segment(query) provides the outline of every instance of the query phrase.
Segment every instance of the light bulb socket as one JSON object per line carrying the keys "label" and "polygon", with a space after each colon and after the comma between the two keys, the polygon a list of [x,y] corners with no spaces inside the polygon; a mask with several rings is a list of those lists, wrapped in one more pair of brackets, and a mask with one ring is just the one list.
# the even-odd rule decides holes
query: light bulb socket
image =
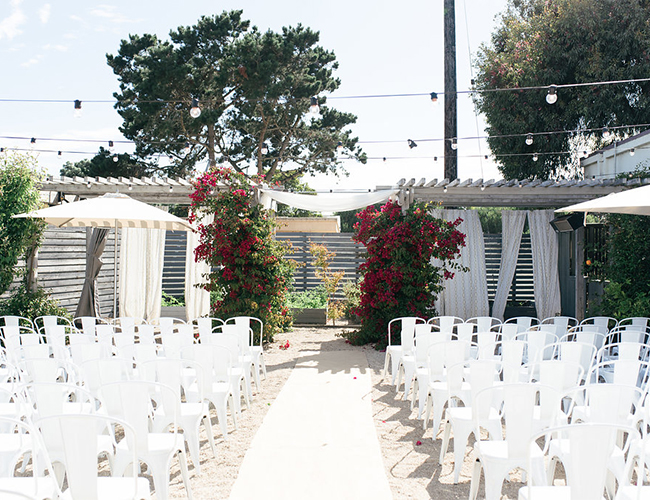
{"label": "light bulb socket", "polygon": [[314,96],[313,95],[310,99],[310,108],[309,110],[312,115],[316,115],[319,113],[320,109],[318,102],[318,99]]}
{"label": "light bulb socket", "polygon": [[417,146],[416,142],[408,138],[407,143],[410,149],[417,147]]}
{"label": "light bulb socket", "polygon": [[437,103],[438,101],[438,94],[435,92],[431,92],[430,95],[431,100],[433,103]]}
{"label": "light bulb socket", "polygon": [[269,154],[268,153],[269,151],[268,146],[266,143],[263,143],[260,149],[260,153],[263,155]]}
{"label": "light bulb socket", "polygon": [[91,187],[91,182],[92,181],[88,180],[86,185],[89,190]]}
{"label": "light bulb socket", "polygon": [[536,154],[535,153],[532,157],[532,159],[534,162],[538,161],[538,155]]}
{"label": "light bulb socket", "polygon": [[57,154],[58,156],[62,156],[62,151],[59,150]]}
{"label": "light bulb socket", "polygon": [[602,131],[602,138],[606,140],[610,138],[611,134],[611,133],[608,127],[606,126],[605,126]]}
{"label": "light bulb socket", "polygon": [[630,151],[630,156],[634,156],[635,154],[635,148],[631,148]]}
{"label": "light bulb socket", "polygon": [[36,142],[36,140],[33,136],[30,141],[31,144],[35,144]]}
{"label": "light bulb socket", "polygon": [[338,141],[337,146],[337,150],[340,152],[342,152],[344,148],[342,141]]}
{"label": "light bulb socket", "polygon": [[457,138],[453,138],[449,141],[451,141],[451,145],[450,145],[452,150],[457,150],[458,147]]}
{"label": "light bulb socket", "polygon": [[527,145],[532,145],[534,141],[533,135],[530,133],[528,133],[525,141]]}
{"label": "light bulb socket", "polygon": [[74,115],[75,117],[79,117],[81,116],[82,108],[82,101],[80,100],[75,100],[74,103]]}
{"label": "light bulb socket", "polygon": [[114,143],[111,139],[110,141],[109,139],[108,144],[109,149],[115,148],[114,147]]}
{"label": "light bulb socket", "polygon": [[434,161],[437,162],[438,161],[438,157],[436,156],[434,156]]}

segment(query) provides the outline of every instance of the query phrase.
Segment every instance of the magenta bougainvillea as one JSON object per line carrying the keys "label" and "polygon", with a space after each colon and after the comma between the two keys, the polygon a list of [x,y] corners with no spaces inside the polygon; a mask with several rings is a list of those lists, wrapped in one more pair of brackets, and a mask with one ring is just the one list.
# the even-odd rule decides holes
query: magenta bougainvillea
{"label": "magenta bougainvillea", "polygon": [[[366,246],[367,260],[359,268],[362,275],[360,304],[355,313],[361,318],[361,329],[350,336],[350,340],[356,344],[375,342],[382,346],[387,342],[387,325],[391,319],[403,316],[435,317],[434,301],[442,289],[443,280],[453,278],[454,272],[463,269],[455,260],[460,254],[461,247],[465,246],[465,235],[456,229],[462,219],[451,222],[436,218],[432,214],[428,205],[416,201],[404,215],[402,209],[396,202],[388,202],[378,210],[371,206],[357,214],[354,240]],[[439,264],[434,266],[431,259],[437,259]]]}
{"label": "magenta bougainvillea", "polygon": [[[191,195],[190,222],[199,222],[197,228],[201,242],[195,250],[195,259],[207,262],[212,268],[206,288],[221,298],[211,304],[211,313],[215,316],[225,318],[240,315],[259,317],[264,323],[266,335],[272,338],[273,334],[288,329],[292,322],[286,306],[286,293],[291,284],[293,273],[293,262],[282,258],[290,249],[274,239],[275,221],[263,207],[255,202],[255,194],[250,181],[243,175],[226,168],[216,168],[202,175],[194,182],[195,190]],[[208,223],[207,214],[214,214],[214,220]],[[223,190],[223,184],[229,189]]]}

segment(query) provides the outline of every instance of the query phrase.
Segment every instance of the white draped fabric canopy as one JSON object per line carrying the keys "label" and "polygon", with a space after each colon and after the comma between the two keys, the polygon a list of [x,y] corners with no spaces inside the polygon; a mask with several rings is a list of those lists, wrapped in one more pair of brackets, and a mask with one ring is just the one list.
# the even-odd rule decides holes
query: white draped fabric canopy
{"label": "white draped fabric canopy", "polygon": [[277,202],[301,209],[319,212],[341,212],[359,209],[382,202],[397,194],[400,190],[386,190],[364,193],[320,193],[313,195],[292,193],[288,192],[265,189],[260,189],[262,205],[266,208],[270,208],[273,200]]}
{"label": "white draped fabric canopy", "polygon": [[454,278],[444,282],[444,289],[435,304],[439,315],[457,316],[466,319],[472,317],[489,315],[489,308],[485,256],[485,248],[484,237],[478,214],[475,210],[434,210],[433,215],[453,222],[459,217],[464,220],[457,229],[466,235],[466,246],[461,248],[461,255],[455,262],[470,269],[466,272],[456,271]]}
{"label": "white draped fabric canopy", "polygon": [[[199,234],[196,232],[187,232],[186,260],[185,301],[186,320],[189,321],[202,316],[209,316],[210,310],[210,293],[200,286],[208,280],[207,276],[210,272],[210,265],[204,260],[197,262],[195,258],[195,249],[199,243]],[[214,219],[214,214],[210,214],[202,218],[201,222],[206,225],[212,223]]]}

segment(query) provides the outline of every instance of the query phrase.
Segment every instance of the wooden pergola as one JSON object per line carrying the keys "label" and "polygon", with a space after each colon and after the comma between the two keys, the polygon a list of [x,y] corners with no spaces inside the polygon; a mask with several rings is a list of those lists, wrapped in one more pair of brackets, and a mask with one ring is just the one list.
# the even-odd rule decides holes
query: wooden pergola
{"label": "wooden pergola", "polygon": [[[593,199],[616,192],[650,183],[650,179],[631,178],[546,181],[536,180],[459,180],[435,179],[428,181],[424,178],[419,181],[402,179],[393,186],[377,186],[376,190],[400,188],[400,200],[407,204],[415,199],[439,203],[444,207],[477,207],[482,206],[507,207],[555,208]],[[143,202],[168,205],[173,204],[186,205],[190,203],[189,196],[194,190],[191,182],[181,178],[166,178],[146,177],[142,178],[64,177],[49,176],[42,184],[40,192],[47,193],[50,203],[55,204],[65,195],[76,199],[100,196],[106,193],[119,191]]]}

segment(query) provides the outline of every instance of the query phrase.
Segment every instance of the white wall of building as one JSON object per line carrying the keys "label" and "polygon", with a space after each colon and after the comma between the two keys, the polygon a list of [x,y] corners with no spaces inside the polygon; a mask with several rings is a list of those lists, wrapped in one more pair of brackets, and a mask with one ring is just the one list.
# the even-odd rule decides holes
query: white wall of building
{"label": "white wall of building", "polygon": [[621,174],[631,172],[641,166],[650,166],[650,130],[642,133],[614,143],[600,150],[593,153],[585,158],[581,159],[581,166],[583,169],[585,179],[592,179],[615,178]]}

